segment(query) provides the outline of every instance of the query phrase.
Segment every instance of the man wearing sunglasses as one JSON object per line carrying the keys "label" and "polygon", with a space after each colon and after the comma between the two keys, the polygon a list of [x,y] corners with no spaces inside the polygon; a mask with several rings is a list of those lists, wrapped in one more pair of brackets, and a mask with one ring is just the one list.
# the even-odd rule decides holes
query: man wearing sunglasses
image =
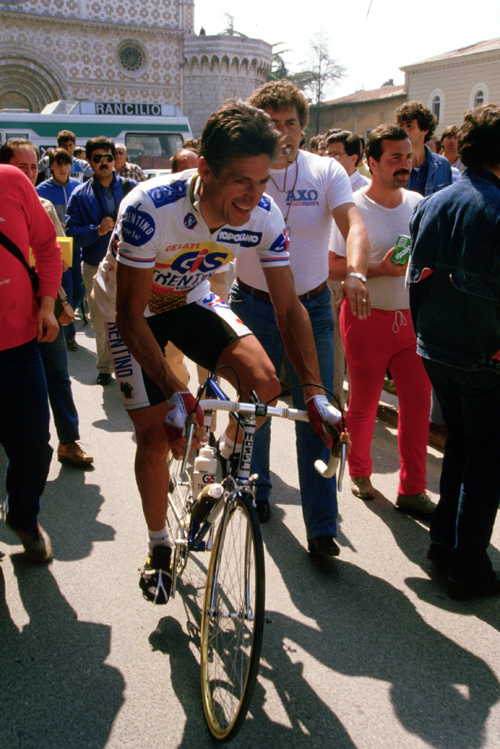
{"label": "man wearing sunglasses", "polygon": [[92,178],[75,189],[68,204],[66,219],[66,235],[74,237],[74,242],[82,248],[83,268],[83,284],[86,290],[91,322],[96,340],[98,377],[97,383],[104,386],[111,382],[112,365],[107,345],[102,314],[90,295],[93,279],[99,264],[105,255],[121,201],[138,182],[131,179],[123,179],[115,173],[115,161],[116,155],[115,144],[103,136],[88,140],[86,146],[86,156],[93,170]]}

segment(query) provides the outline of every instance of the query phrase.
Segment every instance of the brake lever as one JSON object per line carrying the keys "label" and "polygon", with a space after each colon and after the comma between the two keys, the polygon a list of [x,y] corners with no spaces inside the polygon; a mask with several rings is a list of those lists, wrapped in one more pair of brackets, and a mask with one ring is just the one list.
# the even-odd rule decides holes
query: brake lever
{"label": "brake lever", "polygon": [[342,491],[342,482],[346,464],[347,456],[350,451],[351,443],[349,431],[340,432],[337,427],[329,427],[328,430],[335,440],[334,445],[331,451],[329,461],[327,466],[322,460],[317,460],[314,465],[316,470],[325,478],[330,478],[334,476],[339,468],[338,479],[338,490]]}

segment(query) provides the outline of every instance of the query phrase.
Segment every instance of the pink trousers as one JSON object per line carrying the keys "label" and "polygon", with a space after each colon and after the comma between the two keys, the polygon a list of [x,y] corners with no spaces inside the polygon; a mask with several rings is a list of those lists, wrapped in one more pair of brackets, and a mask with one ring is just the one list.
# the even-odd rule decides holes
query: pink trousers
{"label": "pink trousers", "polygon": [[399,404],[398,433],[398,445],[400,458],[399,493],[411,495],[426,491],[426,460],[429,423],[431,384],[421,360],[416,351],[416,340],[409,310],[386,311],[375,309],[367,320],[360,320],[352,315],[349,304],[344,301],[340,316],[340,326],[351,383],[351,397],[345,421],[351,433],[352,450],[348,460],[351,477],[372,476],[371,445],[376,414],[386,371],[390,370],[397,392]]}

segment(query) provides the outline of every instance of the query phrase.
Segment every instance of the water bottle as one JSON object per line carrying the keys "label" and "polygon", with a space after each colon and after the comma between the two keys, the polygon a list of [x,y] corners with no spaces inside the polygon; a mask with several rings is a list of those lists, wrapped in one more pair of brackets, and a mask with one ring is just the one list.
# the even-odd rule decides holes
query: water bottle
{"label": "water bottle", "polygon": [[222,502],[220,501],[224,491],[222,485],[218,483],[213,483],[204,487],[199,495],[197,500],[192,509],[192,516],[200,525],[207,521],[211,523],[215,522],[222,508]]}
{"label": "water bottle", "polygon": [[208,485],[215,483],[216,479],[217,465],[216,452],[214,448],[206,446],[200,449],[199,453],[194,462],[193,481],[193,497],[198,498],[203,489]]}

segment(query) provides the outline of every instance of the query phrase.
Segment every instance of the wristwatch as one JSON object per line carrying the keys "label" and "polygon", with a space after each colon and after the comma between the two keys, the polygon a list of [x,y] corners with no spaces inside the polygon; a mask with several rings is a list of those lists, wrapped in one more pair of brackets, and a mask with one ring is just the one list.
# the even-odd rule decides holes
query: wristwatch
{"label": "wristwatch", "polygon": [[362,273],[356,272],[351,272],[346,275],[346,279],[352,277],[354,277],[366,284],[367,279],[366,278]]}

